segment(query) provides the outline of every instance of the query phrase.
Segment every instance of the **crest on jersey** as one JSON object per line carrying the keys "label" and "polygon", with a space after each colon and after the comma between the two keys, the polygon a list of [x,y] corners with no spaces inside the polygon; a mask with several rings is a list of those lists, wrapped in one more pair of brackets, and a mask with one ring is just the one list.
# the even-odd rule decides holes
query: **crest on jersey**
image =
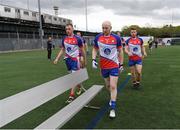
{"label": "crest on jersey", "polygon": [[136,47],[134,47],[133,50],[133,52],[138,52],[138,48]]}
{"label": "crest on jersey", "polygon": [[105,47],[104,52],[106,55],[110,55],[111,54],[111,50],[108,48],[106,48]]}
{"label": "crest on jersey", "polygon": [[67,51],[70,52],[71,51],[71,47],[67,47]]}

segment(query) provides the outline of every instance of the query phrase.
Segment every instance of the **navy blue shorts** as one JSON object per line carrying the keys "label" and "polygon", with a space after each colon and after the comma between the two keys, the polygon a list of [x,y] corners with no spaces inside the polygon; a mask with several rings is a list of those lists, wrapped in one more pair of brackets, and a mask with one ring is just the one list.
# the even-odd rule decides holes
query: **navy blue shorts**
{"label": "navy blue shorts", "polygon": [[137,65],[142,65],[142,60],[141,59],[139,60],[129,60],[129,64],[128,62],[129,66],[129,67]]}
{"label": "navy blue shorts", "polygon": [[111,69],[101,69],[101,73],[103,77],[103,78],[107,78],[111,76],[117,76],[118,78],[119,74],[119,68],[113,68]]}
{"label": "navy blue shorts", "polygon": [[70,58],[66,58],[65,61],[67,68],[68,71],[76,71],[80,69],[79,64],[79,62],[75,60],[73,60]]}

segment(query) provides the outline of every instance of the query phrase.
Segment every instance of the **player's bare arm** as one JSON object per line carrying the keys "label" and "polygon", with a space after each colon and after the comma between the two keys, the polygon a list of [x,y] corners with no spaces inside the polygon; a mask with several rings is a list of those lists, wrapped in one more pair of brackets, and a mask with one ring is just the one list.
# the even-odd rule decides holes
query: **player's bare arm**
{"label": "player's bare arm", "polygon": [[132,54],[129,50],[129,47],[127,46],[125,46],[125,52],[128,56],[132,56]]}
{"label": "player's bare arm", "polygon": [[92,67],[95,69],[97,69],[98,63],[96,62],[97,52],[98,54],[98,49],[94,48],[93,47],[92,54]]}
{"label": "player's bare arm", "polygon": [[93,48],[92,53],[92,59],[95,60],[97,56],[98,50],[95,48]]}
{"label": "player's bare arm", "polygon": [[58,63],[58,61],[63,54],[64,54],[65,50],[66,49],[62,48],[61,49],[58,54],[56,58],[53,63],[56,64]]}
{"label": "player's bare arm", "polygon": [[84,68],[87,64],[87,61],[86,52],[84,47],[80,48],[80,49],[82,53],[83,59],[84,59],[82,65]]}
{"label": "player's bare arm", "polygon": [[146,49],[145,46],[142,46],[141,49],[142,49],[142,53],[144,57],[147,57]]}
{"label": "player's bare arm", "polygon": [[120,48],[118,49],[119,53],[118,58],[120,61],[119,61],[122,65],[124,62],[124,55],[123,48]]}

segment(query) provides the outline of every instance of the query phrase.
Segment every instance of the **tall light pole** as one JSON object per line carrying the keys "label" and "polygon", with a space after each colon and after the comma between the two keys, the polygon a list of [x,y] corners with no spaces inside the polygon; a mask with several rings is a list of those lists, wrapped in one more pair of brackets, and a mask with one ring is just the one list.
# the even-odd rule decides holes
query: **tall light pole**
{"label": "tall light pole", "polygon": [[85,0],[85,10],[86,22],[86,31],[88,31],[88,17],[87,14],[88,16],[87,12],[88,14],[87,9],[87,0]]}
{"label": "tall light pole", "polygon": [[41,13],[41,9],[40,0],[38,0],[38,4],[39,14],[39,27],[40,25],[39,31],[41,44],[41,48],[44,49],[43,42],[43,36],[42,23]]}
{"label": "tall light pole", "polygon": [[174,13],[172,8],[172,21],[171,25],[172,23],[171,28],[172,28],[171,33],[171,38],[173,38],[173,34],[174,30],[173,32],[174,28],[173,30],[174,18]]}
{"label": "tall light pole", "polygon": [[172,10],[171,14],[172,12],[171,16],[172,14],[171,19],[172,21],[171,22],[173,27],[174,21],[174,13],[172,8],[171,12]]}
{"label": "tall light pole", "polygon": [[29,11],[29,0],[27,0],[27,8]]}
{"label": "tall light pole", "polygon": [[55,16],[58,16],[59,7],[57,6],[53,6],[55,12]]}

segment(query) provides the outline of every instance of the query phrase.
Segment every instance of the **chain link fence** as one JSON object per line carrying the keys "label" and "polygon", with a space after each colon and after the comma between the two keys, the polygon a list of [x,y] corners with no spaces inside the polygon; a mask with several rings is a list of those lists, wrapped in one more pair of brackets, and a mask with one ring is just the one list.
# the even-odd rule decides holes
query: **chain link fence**
{"label": "chain link fence", "polygon": [[[42,47],[40,39],[39,34],[35,33],[30,34],[28,33],[0,33],[0,52],[12,51],[25,50],[41,49]],[[43,48],[46,48],[47,46],[47,41],[49,36],[51,36],[53,39],[53,44],[57,47],[61,46],[62,36],[57,34],[45,34],[43,37]],[[92,36],[86,36],[84,37],[86,41],[89,45],[93,45],[92,44],[94,37]]]}

